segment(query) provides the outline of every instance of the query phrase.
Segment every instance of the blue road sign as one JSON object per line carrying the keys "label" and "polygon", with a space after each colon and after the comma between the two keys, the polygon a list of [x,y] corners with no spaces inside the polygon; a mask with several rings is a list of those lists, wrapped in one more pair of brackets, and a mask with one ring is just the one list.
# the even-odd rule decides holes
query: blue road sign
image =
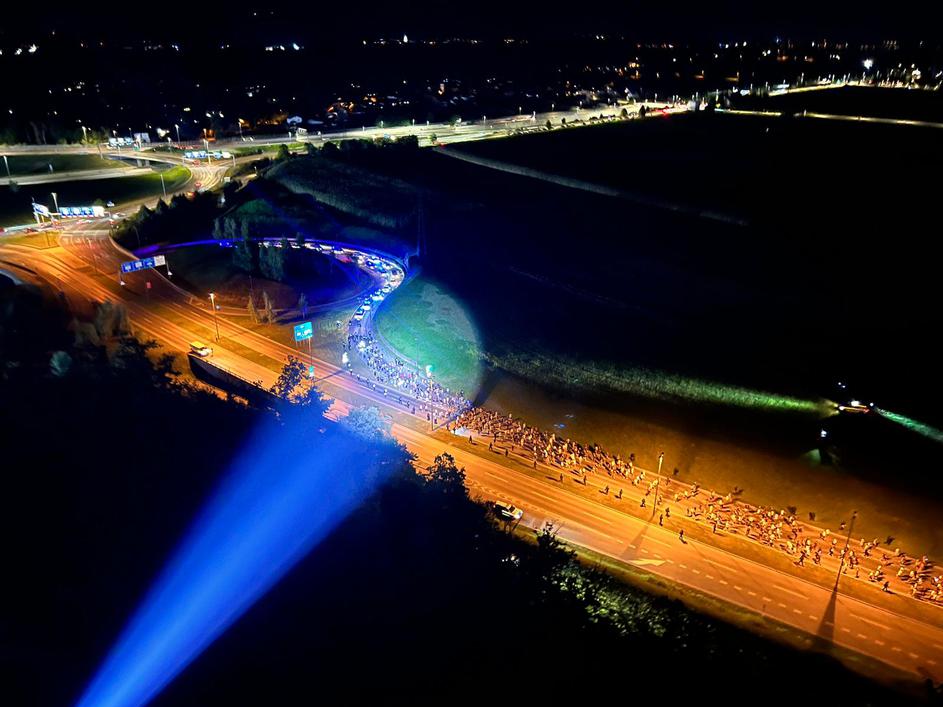
{"label": "blue road sign", "polygon": [[295,341],[302,341],[310,339],[313,337],[313,327],[312,322],[308,321],[294,326],[294,335]]}
{"label": "blue road sign", "polygon": [[162,255],[158,255],[140,260],[125,262],[121,264],[121,273],[128,273],[159,266],[166,265],[166,256]]}

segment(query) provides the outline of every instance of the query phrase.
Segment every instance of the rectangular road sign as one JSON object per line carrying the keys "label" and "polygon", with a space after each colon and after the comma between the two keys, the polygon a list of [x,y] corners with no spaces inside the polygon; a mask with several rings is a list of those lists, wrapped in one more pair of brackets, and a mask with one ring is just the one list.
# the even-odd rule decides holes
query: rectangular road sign
{"label": "rectangular road sign", "polygon": [[308,321],[294,326],[294,335],[295,341],[302,341],[310,339],[313,337],[313,327],[312,322]]}
{"label": "rectangular road sign", "polygon": [[125,262],[121,264],[121,272],[128,273],[150,268],[166,265],[166,256],[161,255],[147,258],[140,260]]}

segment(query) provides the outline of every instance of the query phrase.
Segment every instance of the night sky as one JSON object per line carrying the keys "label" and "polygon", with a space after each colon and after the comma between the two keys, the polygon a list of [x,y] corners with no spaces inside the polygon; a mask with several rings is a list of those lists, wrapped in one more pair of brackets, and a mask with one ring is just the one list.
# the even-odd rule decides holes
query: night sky
{"label": "night sky", "polygon": [[943,3],[924,0],[894,6],[874,0],[792,1],[723,0],[719,2],[641,2],[602,0],[590,3],[510,3],[485,0],[454,2],[425,0],[407,3],[310,3],[308,7],[284,4],[255,11],[234,4],[186,5],[161,5],[100,2],[77,10],[77,4],[36,15],[31,8],[20,5],[7,8],[0,36],[5,42],[31,39],[48,29],[80,35],[192,39],[283,39],[287,30],[306,41],[382,36],[396,37],[408,32],[415,36],[497,36],[564,37],[579,33],[622,34],[640,39],[692,39],[713,36],[719,39],[789,37],[806,38],[893,39],[941,41],[936,29],[943,18]]}

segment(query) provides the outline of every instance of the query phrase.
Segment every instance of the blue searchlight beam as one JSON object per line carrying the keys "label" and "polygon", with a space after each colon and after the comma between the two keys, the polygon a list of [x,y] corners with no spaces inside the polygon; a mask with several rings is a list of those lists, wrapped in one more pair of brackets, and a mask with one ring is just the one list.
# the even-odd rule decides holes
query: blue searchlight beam
{"label": "blue searchlight beam", "polygon": [[284,427],[271,422],[261,427],[234,466],[231,473],[191,527],[177,551],[142,602],[78,703],[79,707],[120,707],[146,704],[351,512],[381,482],[381,472],[394,465],[376,463],[376,455],[365,453],[365,442],[338,431],[316,432],[325,422],[302,409],[295,409]]}

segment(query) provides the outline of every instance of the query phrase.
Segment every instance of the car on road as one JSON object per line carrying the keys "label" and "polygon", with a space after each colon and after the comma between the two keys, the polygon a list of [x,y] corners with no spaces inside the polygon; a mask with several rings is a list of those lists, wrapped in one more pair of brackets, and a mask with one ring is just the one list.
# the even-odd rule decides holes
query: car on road
{"label": "car on road", "polygon": [[496,501],[494,504],[494,510],[498,516],[504,519],[518,521],[523,517],[523,510],[509,503],[502,501]]}
{"label": "car on road", "polygon": [[198,356],[203,358],[211,356],[213,352],[213,349],[202,342],[198,340],[190,342],[190,352]]}

